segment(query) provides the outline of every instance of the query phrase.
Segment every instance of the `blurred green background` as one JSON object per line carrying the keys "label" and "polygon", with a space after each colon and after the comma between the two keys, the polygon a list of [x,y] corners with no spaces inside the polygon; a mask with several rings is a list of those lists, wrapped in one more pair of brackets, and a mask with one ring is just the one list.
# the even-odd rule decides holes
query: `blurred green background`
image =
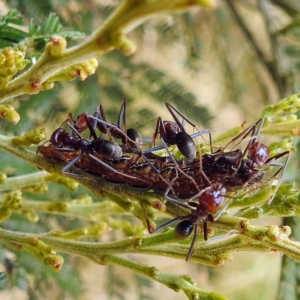
{"label": "blurred green background", "polygon": [[[30,96],[23,96],[10,101],[21,115],[21,121],[15,126],[0,118],[1,134],[20,134],[39,127],[46,127],[47,137],[65,120],[69,112],[76,116],[84,111],[93,112],[100,102],[103,106],[108,120],[116,122],[122,100],[125,96],[128,100],[126,123],[140,132],[143,137],[152,137],[157,117],[167,118],[168,114],[164,105],[167,101],[175,105],[180,111],[201,128],[210,128],[215,135],[240,124],[258,119],[265,105],[275,103],[286,96],[300,91],[300,5],[298,0],[253,0],[237,1],[219,1],[215,10],[192,9],[182,14],[154,18],[135,29],[129,36],[137,46],[137,52],[128,58],[117,51],[113,51],[98,58],[99,66],[96,74],[82,81],[56,83],[54,89]],[[0,245],[0,299],[11,299],[186,299],[183,294],[175,292],[135,274],[113,267],[101,267],[81,258],[65,255],[65,263],[61,272],[56,274],[26,253],[14,252]],[[278,290],[280,281],[281,259],[280,254],[237,253],[232,262],[218,268],[213,268],[164,258],[148,257],[131,257],[138,261],[160,267],[162,271],[188,274],[197,280],[200,288],[221,292],[230,299],[300,299],[297,294],[291,293],[290,298],[280,298]],[[69,33],[69,45],[74,45],[82,40],[103,23],[119,2],[94,0],[82,1],[33,0],[25,1],[0,1],[0,13],[2,18],[12,9],[16,9],[26,25],[17,28],[25,31],[31,19],[36,24],[43,24],[52,11],[61,21],[61,32]],[[21,216],[14,216],[3,225],[8,229],[32,232],[43,232],[54,228],[68,230],[85,224],[82,220],[41,215],[38,224],[31,224]],[[6,154],[1,152],[0,162],[2,170],[13,176],[34,172],[35,168]],[[46,195],[27,194],[32,199],[70,199],[87,193],[82,187],[77,193],[52,185]],[[298,164],[298,155],[294,155],[286,177],[291,181],[299,181],[295,169]],[[9,38],[2,19],[0,30],[1,47],[14,44]],[[36,53],[27,53],[31,59],[38,55],[48,37],[44,36],[36,47]],[[292,262],[291,276],[297,284],[298,265]],[[278,224],[283,221],[271,219],[265,222]],[[286,220],[294,223],[297,228],[297,220]],[[111,238],[117,238],[113,232]]]}

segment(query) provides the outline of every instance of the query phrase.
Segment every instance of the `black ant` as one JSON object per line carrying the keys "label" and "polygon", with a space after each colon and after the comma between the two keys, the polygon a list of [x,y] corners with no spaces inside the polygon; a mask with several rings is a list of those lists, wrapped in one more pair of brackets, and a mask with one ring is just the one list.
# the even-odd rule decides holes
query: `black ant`
{"label": "black ant", "polygon": [[[185,158],[191,159],[195,158],[196,154],[196,146],[193,140],[193,138],[208,132],[210,135],[210,131],[208,130],[199,131],[195,124],[193,123],[186,117],[176,108],[167,102],[166,106],[169,111],[175,122],[171,121],[162,121],[161,116],[157,120],[156,127],[155,131],[153,135],[153,145],[155,145],[155,141],[157,138],[158,132],[162,140],[168,145],[176,145],[179,150]],[[186,132],[183,125],[179,120],[175,113],[175,112],[183,118],[187,122],[192,126],[197,129],[197,133],[192,135],[192,136],[187,133]],[[164,148],[162,147],[157,149]]]}
{"label": "black ant", "polygon": [[[88,139],[83,139],[77,129],[67,121],[66,123],[73,133],[68,133],[65,129],[61,128],[56,129],[52,134],[50,140],[51,144],[55,147],[55,152],[76,152],[79,150],[82,152],[70,162],[62,169],[62,173],[66,174],[70,174],[68,170],[77,163],[84,154],[86,154],[95,161],[111,171],[120,175],[134,179],[137,178],[127,175],[116,170],[95,156],[94,153],[98,153],[108,160],[117,160],[121,158],[123,154],[121,147],[117,143],[99,138],[97,138],[96,134],[85,113],[79,116],[85,116],[86,123],[94,140]],[[107,125],[113,127],[114,125],[108,123]],[[121,130],[117,128],[115,130]],[[74,173],[72,176],[76,176]],[[61,155],[63,159],[65,158]]]}

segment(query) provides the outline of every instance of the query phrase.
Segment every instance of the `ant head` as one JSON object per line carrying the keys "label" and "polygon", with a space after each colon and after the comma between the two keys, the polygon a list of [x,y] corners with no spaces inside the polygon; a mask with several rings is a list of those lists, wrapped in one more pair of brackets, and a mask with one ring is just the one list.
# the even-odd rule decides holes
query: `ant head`
{"label": "ant head", "polygon": [[58,147],[62,145],[63,143],[63,137],[64,137],[66,133],[65,129],[61,128],[59,128],[55,130],[52,134],[50,140],[51,144],[53,144],[53,146]]}
{"label": "ant head", "polygon": [[174,122],[170,121],[163,121],[163,126],[160,127],[160,135],[166,143],[170,145],[174,145],[176,144],[175,140],[176,136],[180,131],[180,127]]}
{"label": "ant head", "polygon": [[213,213],[217,211],[222,203],[223,203],[225,196],[226,190],[224,187],[217,185],[219,186],[214,186],[207,188],[207,190],[199,196],[198,201],[199,199],[199,204],[197,210],[199,214],[202,210],[205,216],[207,216],[207,213]]}
{"label": "ant head", "polygon": [[89,121],[88,118],[88,114],[89,113],[85,112],[81,114],[76,118],[76,120],[74,122],[74,127],[76,128],[78,132],[81,132],[87,129],[88,127],[87,122]]}
{"label": "ant head", "polygon": [[261,143],[257,142],[254,142],[249,148],[248,153],[248,157],[251,163],[251,167],[255,168],[260,166],[264,164],[269,157],[270,151],[266,146]]}
{"label": "ant head", "polygon": [[194,224],[188,219],[187,219],[180,222],[176,225],[175,230],[176,235],[180,238],[186,238],[190,236],[193,230],[194,226]]}

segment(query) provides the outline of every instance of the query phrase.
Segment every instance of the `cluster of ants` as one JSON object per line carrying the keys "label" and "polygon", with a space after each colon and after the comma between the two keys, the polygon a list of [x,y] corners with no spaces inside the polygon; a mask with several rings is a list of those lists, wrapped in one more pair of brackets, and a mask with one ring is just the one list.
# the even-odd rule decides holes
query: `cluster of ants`
{"label": "cluster of ants", "polygon": [[[75,166],[86,172],[99,176],[112,183],[124,184],[163,193],[166,199],[190,210],[189,215],[179,216],[152,230],[148,221],[148,229],[150,233],[157,232],[177,222],[175,232],[179,238],[188,238],[194,230],[193,238],[186,259],[191,257],[198,233],[198,224],[203,221],[204,240],[207,240],[208,232],[207,221],[215,221],[226,209],[234,197],[226,197],[226,192],[237,191],[262,180],[269,166],[277,166],[278,170],[273,176],[280,174],[278,185],[285,170],[289,155],[288,150],[269,158],[270,150],[257,139],[265,119],[261,119],[255,124],[250,126],[233,139],[224,147],[213,147],[210,131],[206,129],[201,131],[176,108],[168,102],[166,106],[174,121],[163,121],[160,116],[157,121],[155,131],[151,140],[144,140],[136,130],[131,128],[126,129],[126,99],[124,98],[120,111],[117,124],[110,123],[106,119],[102,105],[98,106],[96,112],[92,115],[85,111],[74,120],[71,114],[61,127],[55,130],[52,135],[48,146],[43,145],[37,150],[50,160],[67,162],[61,173],[76,177],[82,176],[69,171]],[[208,133],[209,139],[210,153],[198,154],[194,139]],[[179,161],[168,148],[175,145],[183,157]],[[197,131],[190,136],[185,129],[185,121]],[[245,139],[250,140],[243,151],[236,147]],[[143,142],[151,143],[151,147],[143,151]],[[160,155],[153,153],[163,149],[164,155]],[[89,134],[86,139],[81,136],[84,131]],[[277,161],[282,157],[286,158],[283,164]],[[155,146],[157,140],[161,140],[161,145]],[[116,143],[115,139],[122,140],[120,144]],[[100,130],[100,136],[96,135],[96,130]],[[274,196],[270,196],[270,204]]]}

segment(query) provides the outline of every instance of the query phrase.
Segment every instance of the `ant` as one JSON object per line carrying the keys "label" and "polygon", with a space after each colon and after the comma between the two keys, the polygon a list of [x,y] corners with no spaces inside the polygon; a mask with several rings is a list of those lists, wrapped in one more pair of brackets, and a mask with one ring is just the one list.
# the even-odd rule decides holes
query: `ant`
{"label": "ant", "polygon": [[[67,171],[73,166],[81,159],[84,154],[86,154],[92,159],[100,164],[109,170],[115,173],[132,179],[136,179],[135,177],[128,175],[118,171],[107,164],[100,159],[95,156],[94,153],[97,153],[101,155],[106,159],[111,160],[117,160],[121,158],[123,154],[122,149],[117,143],[99,138],[97,138],[96,134],[85,113],[83,113],[78,117],[85,116],[85,123],[88,127],[91,135],[95,140],[87,139],[83,139],[81,135],[77,129],[67,121],[66,123],[73,133],[68,133],[65,129],[61,128],[56,129],[52,134],[50,140],[51,144],[55,147],[55,152],[76,152],[80,149],[81,153],[69,162],[62,170],[62,174],[71,174]],[[107,125],[113,127],[117,126],[107,123]],[[64,156],[60,156],[65,160]],[[72,176],[76,176],[78,175],[72,174]],[[117,128],[115,130],[121,130]]]}
{"label": "ant", "polygon": [[[162,140],[168,145],[176,145],[180,152],[188,159],[194,159],[196,155],[196,146],[193,140],[193,138],[208,132],[210,139],[211,144],[211,137],[210,132],[208,129],[200,131],[198,130],[197,126],[193,123],[186,117],[176,108],[172,105],[166,101],[166,106],[169,111],[175,122],[171,121],[164,121],[159,117],[158,117],[155,131],[153,135],[153,146],[155,146],[155,141],[159,133]],[[175,112],[180,116],[194,128],[196,128],[198,132],[190,136],[185,130],[183,124],[179,120],[175,113]],[[165,147],[164,145],[156,147],[152,151],[161,149]]]}
{"label": "ant", "polygon": [[[206,187],[199,192],[190,199],[187,204],[185,204],[176,199],[166,196],[167,200],[178,204],[181,206],[190,210],[190,214],[183,216],[179,216],[161,225],[154,230],[151,230],[148,218],[146,215],[146,220],[148,228],[149,233],[153,233],[158,232],[176,223],[175,229],[175,233],[179,238],[183,239],[187,238],[191,235],[194,229],[193,238],[188,252],[186,257],[186,261],[189,260],[193,253],[196,240],[199,231],[198,226],[200,222],[203,222],[203,226],[204,240],[206,241],[208,238],[208,230],[207,221],[213,222],[217,220],[222,213],[223,213],[228,206],[229,205],[225,205],[218,213],[214,218],[213,214],[219,210],[219,207],[223,204],[225,197],[226,191],[225,187],[220,184],[215,185]],[[196,198],[198,199],[198,203],[191,201]]]}

